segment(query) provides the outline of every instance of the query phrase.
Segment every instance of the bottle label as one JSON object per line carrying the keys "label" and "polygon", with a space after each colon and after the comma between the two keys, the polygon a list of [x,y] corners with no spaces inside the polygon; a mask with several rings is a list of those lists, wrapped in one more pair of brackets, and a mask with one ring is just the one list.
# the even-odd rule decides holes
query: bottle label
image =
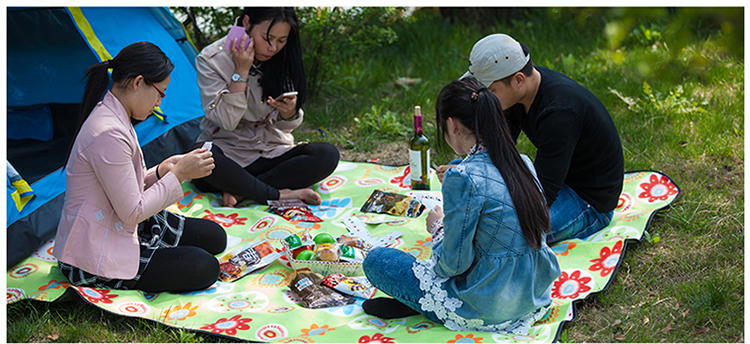
{"label": "bottle label", "polygon": [[[409,154],[410,176],[412,189],[429,189],[429,177],[430,155],[430,150],[427,148],[424,161],[422,158],[422,151],[414,150],[409,149]],[[424,174],[426,178],[424,181],[422,177],[423,173],[423,168],[425,169]]]}

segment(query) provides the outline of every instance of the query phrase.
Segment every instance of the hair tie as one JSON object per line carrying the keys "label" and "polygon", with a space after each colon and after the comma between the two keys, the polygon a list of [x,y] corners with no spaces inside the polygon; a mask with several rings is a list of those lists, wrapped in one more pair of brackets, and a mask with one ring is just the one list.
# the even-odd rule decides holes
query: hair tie
{"label": "hair tie", "polygon": [[472,102],[476,102],[478,100],[478,96],[479,96],[477,92],[472,92],[471,97]]}
{"label": "hair tie", "polygon": [[111,59],[104,61],[101,62],[107,66],[107,68],[113,68],[113,60]]}

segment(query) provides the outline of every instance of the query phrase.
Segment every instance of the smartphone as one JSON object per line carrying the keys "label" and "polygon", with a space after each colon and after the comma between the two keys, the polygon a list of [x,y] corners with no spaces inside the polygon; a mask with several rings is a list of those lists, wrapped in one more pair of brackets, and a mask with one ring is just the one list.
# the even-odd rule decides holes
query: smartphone
{"label": "smartphone", "polygon": [[209,151],[211,151],[212,147],[212,141],[206,141],[202,146],[201,148],[205,148]]}
{"label": "smartphone", "polygon": [[275,98],[276,101],[280,101],[284,99],[282,98],[289,98],[297,95],[299,93],[296,91],[292,91],[290,92],[286,92],[280,95],[279,97]]}
{"label": "smartphone", "polygon": [[[239,49],[240,45],[243,36],[247,36],[247,34],[244,27],[240,26],[232,26],[226,39],[225,45],[224,49],[231,53],[231,44],[234,39],[238,40],[237,41],[234,48]],[[244,48],[246,49],[250,42],[250,37],[245,38],[245,44]]]}

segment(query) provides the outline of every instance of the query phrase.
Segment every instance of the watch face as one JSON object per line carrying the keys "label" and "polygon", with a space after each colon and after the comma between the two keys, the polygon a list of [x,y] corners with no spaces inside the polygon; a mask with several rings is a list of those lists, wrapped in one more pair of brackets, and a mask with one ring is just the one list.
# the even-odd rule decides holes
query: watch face
{"label": "watch face", "polygon": [[240,75],[235,73],[235,75],[234,73],[231,77],[232,81],[238,81],[240,79]]}

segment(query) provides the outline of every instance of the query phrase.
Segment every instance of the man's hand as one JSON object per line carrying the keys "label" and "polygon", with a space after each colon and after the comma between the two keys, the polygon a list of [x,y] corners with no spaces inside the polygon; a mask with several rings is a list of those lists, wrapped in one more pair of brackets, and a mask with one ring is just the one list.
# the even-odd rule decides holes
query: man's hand
{"label": "man's hand", "polygon": [[442,166],[438,166],[436,169],[437,176],[440,182],[441,182],[442,184],[444,175],[447,170],[448,169],[457,165],[440,165]]}

